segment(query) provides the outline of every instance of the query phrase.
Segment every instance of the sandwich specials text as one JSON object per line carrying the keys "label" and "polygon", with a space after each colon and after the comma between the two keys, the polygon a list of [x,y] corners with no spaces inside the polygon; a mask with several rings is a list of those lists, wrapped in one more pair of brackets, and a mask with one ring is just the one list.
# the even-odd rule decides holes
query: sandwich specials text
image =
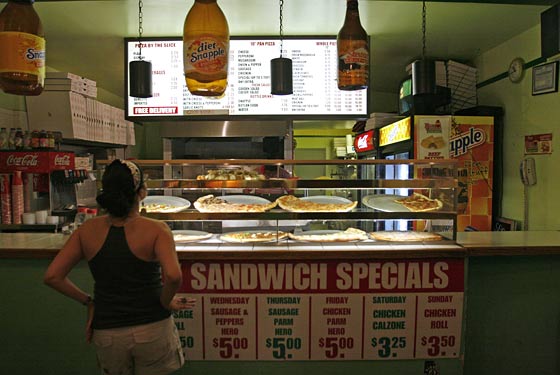
{"label": "sandwich specials text", "polygon": [[381,292],[439,291],[452,292],[463,291],[464,271],[464,264],[462,260],[447,259],[445,260],[407,260],[377,261],[366,262],[362,261],[329,261],[323,262],[301,261],[258,261],[236,262],[221,261],[195,262],[183,262],[183,291],[193,293],[223,293],[234,292],[257,293],[292,292],[296,293],[317,292],[353,292],[357,293],[374,291]]}

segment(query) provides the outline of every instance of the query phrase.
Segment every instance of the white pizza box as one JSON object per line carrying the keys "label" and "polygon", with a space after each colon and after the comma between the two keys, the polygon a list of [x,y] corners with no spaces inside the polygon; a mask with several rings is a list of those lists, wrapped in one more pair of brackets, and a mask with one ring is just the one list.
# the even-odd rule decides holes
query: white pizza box
{"label": "white pizza box", "polygon": [[448,72],[447,76],[449,80],[461,82],[476,82],[477,78],[477,74],[466,74],[460,73]]}
{"label": "white pizza box", "polygon": [[[128,124],[124,118],[124,111],[120,109],[115,111],[110,110],[112,107],[103,103],[99,104],[97,100],[72,91],[65,90],[61,91],[45,91],[39,96],[26,96],[28,124],[31,129],[42,129],[54,131],[61,131],[63,138],[87,140],[117,144],[127,144],[128,138],[127,131],[134,135],[134,128],[129,129]],[[117,122],[120,129],[115,129]]]}
{"label": "white pizza box", "polygon": [[464,64],[452,60],[448,60],[447,63],[447,68],[448,72],[454,71],[455,72],[468,72],[472,73],[473,71],[476,75],[477,69],[477,68]]}
{"label": "white pizza box", "polygon": [[82,81],[85,85],[92,86],[96,86],[96,81],[81,76],[70,72],[46,72],[46,79],[69,79],[77,81]]}
{"label": "white pizza box", "polygon": [[476,95],[476,88],[467,88],[459,86],[454,86],[456,87],[449,87],[452,95],[456,95],[465,96],[469,97],[473,95]]}
{"label": "white pizza box", "polygon": [[467,87],[475,87],[477,82],[476,77],[474,78],[463,77],[453,76],[449,76],[447,80],[449,88],[450,87],[460,86]]}
{"label": "white pizza box", "polygon": [[364,129],[365,131],[378,128],[385,126],[400,120],[405,117],[394,113],[372,113],[369,118],[366,122]]}
{"label": "white pizza box", "polygon": [[76,74],[69,72],[46,72],[46,79],[53,78],[65,78],[69,79],[80,80],[82,77]]}

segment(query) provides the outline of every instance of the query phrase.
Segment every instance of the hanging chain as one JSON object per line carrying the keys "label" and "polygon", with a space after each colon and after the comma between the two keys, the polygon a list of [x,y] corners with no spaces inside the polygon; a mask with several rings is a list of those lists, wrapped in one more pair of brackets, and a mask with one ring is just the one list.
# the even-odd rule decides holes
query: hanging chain
{"label": "hanging chain", "polygon": [[425,59],[426,49],[426,7],[425,0],[423,0],[422,3],[422,57],[423,61]]}
{"label": "hanging chain", "polygon": [[284,0],[280,0],[280,56],[282,59],[283,43],[283,10]]}
{"label": "hanging chain", "polygon": [[143,19],[143,15],[142,10],[143,4],[142,0],[139,0],[138,8],[139,10],[138,16],[139,26],[138,33],[139,53],[139,59],[142,60],[142,46],[141,39],[143,31],[143,27],[142,25]]}

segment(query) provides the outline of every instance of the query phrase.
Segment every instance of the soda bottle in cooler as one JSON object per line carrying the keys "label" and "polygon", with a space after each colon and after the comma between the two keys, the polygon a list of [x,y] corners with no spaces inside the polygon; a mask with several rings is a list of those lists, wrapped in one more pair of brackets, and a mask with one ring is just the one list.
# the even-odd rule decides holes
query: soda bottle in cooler
{"label": "soda bottle in cooler", "polygon": [[13,173],[12,184],[12,206],[13,224],[22,224],[22,215],[24,211],[24,196],[22,175],[22,171],[16,171]]}
{"label": "soda bottle in cooler", "polygon": [[48,148],[49,143],[47,135],[47,133],[43,128],[39,133],[39,149],[43,150],[47,150]]}
{"label": "soda bottle in cooler", "polygon": [[14,140],[14,149],[17,150],[22,150],[23,148],[23,132],[21,128],[17,128],[15,133]]}
{"label": "soda bottle in cooler", "polygon": [[33,130],[31,134],[31,149],[39,149],[40,145],[40,136],[38,130]]}
{"label": "soda bottle in cooler", "polygon": [[29,131],[27,129],[24,133],[23,138],[23,148],[24,150],[28,150],[31,149],[31,135]]}
{"label": "soda bottle in cooler", "polygon": [[11,128],[9,133],[8,140],[8,149],[13,150],[15,149],[15,132],[16,132],[15,128]]}
{"label": "soda bottle in cooler", "polygon": [[55,148],[55,139],[54,135],[51,131],[47,131],[48,148],[54,150]]}

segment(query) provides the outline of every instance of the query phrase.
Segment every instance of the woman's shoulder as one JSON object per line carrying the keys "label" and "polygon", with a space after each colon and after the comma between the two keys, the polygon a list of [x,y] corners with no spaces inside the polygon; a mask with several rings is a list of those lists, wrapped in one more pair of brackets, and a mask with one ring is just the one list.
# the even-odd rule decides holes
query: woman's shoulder
{"label": "woman's shoulder", "polygon": [[170,229],[168,225],[164,222],[163,221],[150,218],[142,216],[140,216],[136,221],[139,225],[163,231],[170,231]]}
{"label": "woman's shoulder", "polygon": [[109,224],[108,216],[106,215],[100,215],[102,216],[97,216],[89,219],[83,222],[80,226],[80,228],[86,228],[84,229],[93,228],[97,228],[102,225],[104,226],[108,226]]}

